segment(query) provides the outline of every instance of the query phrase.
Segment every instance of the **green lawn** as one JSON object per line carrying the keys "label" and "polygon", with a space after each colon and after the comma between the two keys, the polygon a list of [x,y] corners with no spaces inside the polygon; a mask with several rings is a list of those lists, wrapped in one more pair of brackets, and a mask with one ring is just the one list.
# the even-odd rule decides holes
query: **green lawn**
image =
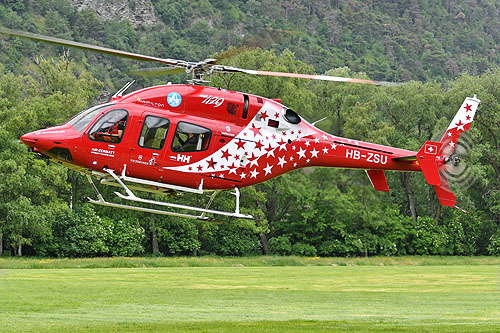
{"label": "green lawn", "polygon": [[72,331],[158,331],[162,330],[193,331],[275,331],[352,330],[375,331],[379,330],[424,331],[500,331],[500,266],[491,264],[414,266],[410,264],[388,265],[341,266],[225,267],[215,266],[199,267],[28,269],[5,269],[5,260],[0,265],[0,331]]}

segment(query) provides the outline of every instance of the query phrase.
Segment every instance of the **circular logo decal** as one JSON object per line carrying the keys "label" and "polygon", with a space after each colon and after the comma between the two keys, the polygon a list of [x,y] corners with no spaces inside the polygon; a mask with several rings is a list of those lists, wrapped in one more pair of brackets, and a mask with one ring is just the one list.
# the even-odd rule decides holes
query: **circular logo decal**
{"label": "circular logo decal", "polygon": [[176,92],[172,92],[168,94],[167,99],[167,103],[172,107],[177,107],[181,104],[182,100],[182,98],[180,94]]}

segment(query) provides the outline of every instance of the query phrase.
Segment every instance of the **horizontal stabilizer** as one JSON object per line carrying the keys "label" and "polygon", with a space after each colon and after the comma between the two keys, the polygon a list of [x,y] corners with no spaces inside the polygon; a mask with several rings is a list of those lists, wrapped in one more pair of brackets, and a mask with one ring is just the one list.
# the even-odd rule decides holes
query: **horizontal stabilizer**
{"label": "horizontal stabilizer", "polygon": [[375,190],[381,191],[388,192],[389,190],[385,175],[383,170],[366,170],[368,176]]}

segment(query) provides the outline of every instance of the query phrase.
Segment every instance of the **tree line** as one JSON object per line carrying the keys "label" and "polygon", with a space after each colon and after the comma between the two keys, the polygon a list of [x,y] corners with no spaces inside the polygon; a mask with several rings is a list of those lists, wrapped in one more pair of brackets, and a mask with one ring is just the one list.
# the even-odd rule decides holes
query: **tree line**
{"label": "tree line", "polygon": [[[210,255],[291,254],[311,256],[403,255],[410,254],[471,255],[500,253],[500,160],[499,155],[500,109],[499,70],[478,76],[464,75],[445,84],[411,82],[399,87],[381,87],[351,85],[283,78],[257,78],[239,75],[228,80],[227,76],[213,78],[213,85],[270,97],[281,96],[282,102],[310,121],[327,116],[318,126],[332,134],[415,150],[447,127],[465,97],[476,93],[482,101],[468,138],[473,145],[466,159],[471,177],[451,183],[460,205],[472,213],[466,214],[459,210],[440,206],[432,188],[428,186],[421,174],[387,172],[390,193],[375,192],[363,171],[322,168],[302,169],[242,190],[242,211],[257,217],[251,221],[223,218],[214,222],[198,221],[92,206],[85,202],[85,197],[94,195],[84,176],[29,153],[17,140],[24,133],[63,122],[82,109],[93,103],[103,84],[65,57],[53,59],[41,58],[27,67],[25,75],[15,75],[4,68],[0,69],[0,230],[1,248],[4,254],[78,257],[157,254],[166,255]],[[286,50],[281,53],[253,49],[228,60],[230,65],[271,70],[313,72],[311,67],[296,59],[293,53]],[[233,210],[230,194],[224,192],[213,204],[216,209]],[[344,67],[327,72],[332,75],[360,76]],[[175,200],[184,203],[195,202],[196,198],[186,195]],[[102,188],[106,195],[112,196],[111,189]]]}

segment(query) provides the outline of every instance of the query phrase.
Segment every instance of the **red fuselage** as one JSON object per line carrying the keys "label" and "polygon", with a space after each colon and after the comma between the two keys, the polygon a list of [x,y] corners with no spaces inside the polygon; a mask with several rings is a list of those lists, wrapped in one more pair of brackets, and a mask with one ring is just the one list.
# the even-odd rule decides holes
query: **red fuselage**
{"label": "red fuselage", "polygon": [[[204,189],[228,189],[256,184],[298,168],[317,166],[376,170],[421,171],[417,162],[397,161],[393,158],[416,155],[416,152],[333,136],[320,130],[299,117],[277,101],[257,96],[215,88],[186,85],[165,85],[137,91],[116,99],[110,103],[84,111],[65,124],[22,135],[21,141],[39,152],[82,172],[100,171],[107,168],[119,173],[126,169],[126,176],[198,189],[201,183]],[[191,140],[193,144],[189,149],[180,146]],[[104,131],[104,125],[109,123],[115,126]],[[196,139],[188,140],[193,134]]]}

